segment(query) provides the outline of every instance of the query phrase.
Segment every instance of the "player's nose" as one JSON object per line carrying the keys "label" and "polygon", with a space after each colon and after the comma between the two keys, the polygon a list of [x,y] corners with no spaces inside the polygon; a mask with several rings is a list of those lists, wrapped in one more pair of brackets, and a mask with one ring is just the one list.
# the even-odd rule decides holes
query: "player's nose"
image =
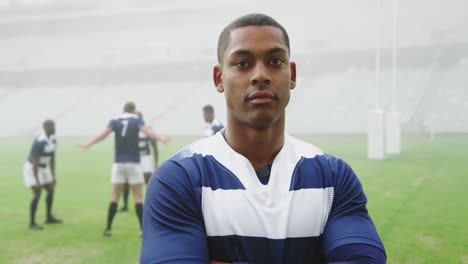
{"label": "player's nose", "polygon": [[266,66],[262,63],[256,63],[251,77],[251,84],[254,86],[259,86],[257,85],[264,86],[268,86],[269,85],[271,81],[271,77]]}

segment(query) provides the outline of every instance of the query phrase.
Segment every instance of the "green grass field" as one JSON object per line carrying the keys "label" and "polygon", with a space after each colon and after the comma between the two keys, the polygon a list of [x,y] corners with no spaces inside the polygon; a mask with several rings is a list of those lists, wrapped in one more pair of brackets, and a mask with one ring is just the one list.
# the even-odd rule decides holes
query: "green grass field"
{"label": "green grass field", "polygon": [[[468,158],[468,136],[439,137],[432,141],[426,138],[402,137],[402,154],[388,157],[383,161],[371,161],[367,159],[366,138],[358,136],[343,137],[304,137],[330,154],[346,160],[358,175],[369,199],[368,208],[386,248],[389,263],[468,263]],[[114,221],[112,238],[102,237],[110,195],[110,169],[113,153],[113,142],[110,138],[86,152],[76,148],[77,140],[61,139],[57,154],[57,187],[54,208],[55,215],[65,221],[59,225],[46,225],[43,231],[28,231],[28,214],[31,191],[23,185],[22,166],[29,151],[32,139],[0,139],[0,174],[1,178],[0,223],[0,263],[88,263],[138,263],[141,239],[138,222],[133,208],[127,213],[118,213]],[[160,145],[160,161],[165,160],[178,149],[192,140],[188,138],[175,138],[168,146]],[[38,222],[42,224],[45,217],[45,195],[42,195],[37,215]]]}

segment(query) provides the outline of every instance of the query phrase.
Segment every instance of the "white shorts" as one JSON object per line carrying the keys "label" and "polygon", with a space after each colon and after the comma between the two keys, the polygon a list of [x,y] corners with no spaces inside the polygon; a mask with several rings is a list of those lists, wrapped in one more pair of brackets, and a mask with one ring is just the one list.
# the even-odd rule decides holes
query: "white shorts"
{"label": "white shorts", "polygon": [[[36,184],[36,180],[34,176],[33,168],[33,164],[28,161],[24,162],[23,171],[24,182],[27,187],[31,187],[35,185]],[[52,182],[54,180],[53,179],[49,170],[48,167],[38,167],[38,177],[40,185],[44,185]]]}
{"label": "white shorts", "polygon": [[140,164],[138,163],[129,162],[127,163],[113,163],[112,168],[111,183],[127,183],[131,185],[144,183],[144,179]]}
{"label": "white shorts", "polygon": [[151,159],[151,155],[143,155],[141,156],[140,157],[140,162],[143,173],[153,173],[154,169],[153,160]]}

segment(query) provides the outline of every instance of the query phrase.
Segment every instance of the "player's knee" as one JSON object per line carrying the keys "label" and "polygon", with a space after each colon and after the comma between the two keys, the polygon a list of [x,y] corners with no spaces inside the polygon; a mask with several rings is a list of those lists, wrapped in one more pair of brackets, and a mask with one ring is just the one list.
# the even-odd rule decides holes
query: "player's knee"
{"label": "player's knee", "polygon": [[33,195],[33,200],[39,200],[41,195],[41,193],[40,189],[38,190],[34,190]]}
{"label": "player's knee", "polygon": [[44,187],[46,191],[48,194],[52,194],[54,190],[54,189],[53,185],[49,184],[45,185],[44,186]]}
{"label": "player's knee", "polygon": [[114,193],[111,198],[111,202],[116,203],[117,203],[120,198],[120,193]]}
{"label": "player's knee", "polygon": [[142,201],[142,199],[141,188],[140,191],[135,191],[134,194],[134,199],[135,203],[141,203]]}

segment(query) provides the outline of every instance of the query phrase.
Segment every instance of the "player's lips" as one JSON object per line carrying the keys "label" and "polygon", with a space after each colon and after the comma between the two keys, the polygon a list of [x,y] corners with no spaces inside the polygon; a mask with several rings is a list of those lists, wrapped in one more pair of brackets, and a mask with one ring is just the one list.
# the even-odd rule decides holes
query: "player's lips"
{"label": "player's lips", "polygon": [[262,90],[264,91],[256,91],[250,94],[249,95],[247,99],[250,102],[254,104],[265,104],[269,103],[275,99],[275,97],[273,93],[267,90]]}

